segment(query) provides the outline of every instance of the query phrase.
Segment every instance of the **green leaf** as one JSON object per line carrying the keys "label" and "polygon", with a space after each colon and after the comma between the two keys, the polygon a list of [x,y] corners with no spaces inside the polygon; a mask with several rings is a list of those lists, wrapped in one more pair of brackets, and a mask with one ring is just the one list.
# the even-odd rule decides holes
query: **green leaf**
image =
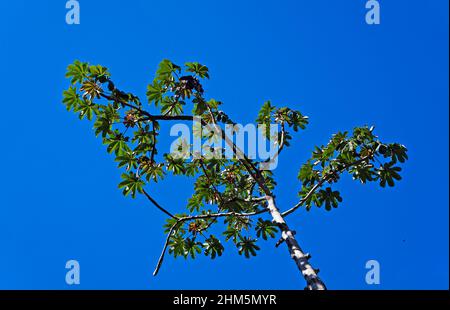
{"label": "green leaf", "polygon": [[166,91],[163,84],[160,82],[155,81],[153,84],[149,84],[147,87],[147,91],[146,95],[149,102],[154,102],[155,106],[158,106],[161,102],[163,98],[163,96]]}
{"label": "green leaf", "polygon": [[325,202],[325,208],[328,212],[329,211],[333,208],[337,208],[339,203],[343,201],[340,195],[339,191],[334,191],[329,187],[324,190],[320,190],[318,194],[319,205],[317,206],[321,207]]}
{"label": "green leaf", "polygon": [[[178,223],[178,221],[177,218],[180,218],[182,218],[186,216],[186,214],[177,214],[174,216],[178,217],[176,218],[174,218],[170,217],[166,219],[166,223],[163,225],[165,234],[169,233],[171,229],[174,225]],[[183,234],[186,232],[183,226],[182,225],[178,225],[176,230],[179,234]]]}
{"label": "green leaf", "polygon": [[89,71],[94,78],[109,77],[110,75],[110,74],[107,68],[100,65],[91,65],[93,66],[89,66]]}
{"label": "green leaf", "polygon": [[179,255],[180,256],[187,258],[186,243],[184,239],[181,234],[178,233],[170,238],[169,247],[169,254],[172,254],[176,259]]}
{"label": "green leaf", "polygon": [[398,161],[403,164],[408,158],[406,146],[396,143],[393,144],[389,144],[387,147],[387,151],[386,153],[390,156],[391,156],[392,161],[395,163]]}
{"label": "green leaf", "polygon": [[211,259],[215,259],[217,256],[221,256],[224,250],[224,248],[218,239],[212,235],[207,239],[206,239],[203,245],[204,249],[204,254],[207,256],[211,257]]}
{"label": "green leaf", "polygon": [[243,253],[246,258],[250,258],[252,256],[256,256],[256,251],[260,250],[259,246],[256,245],[256,239],[253,239],[249,237],[243,237],[237,244],[238,248],[239,246],[238,252],[241,256]]}
{"label": "green leaf", "polygon": [[368,164],[364,162],[356,166],[349,170],[349,172],[353,174],[353,178],[355,179],[359,179],[361,183],[365,184],[368,181],[373,181],[375,180],[377,176],[373,168],[375,167],[371,164]]}
{"label": "green leaf", "polygon": [[226,231],[222,232],[225,237],[225,241],[229,241],[230,239],[235,243],[237,243],[240,238],[241,240],[241,229],[240,229],[236,227],[229,227]]}
{"label": "green leaf", "polygon": [[96,138],[99,134],[102,134],[103,139],[104,138],[109,134],[112,132],[112,124],[110,120],[104,117],[99,117],[94,124],[95,134]]}
{"label": "green leaf", "polygon": [[193,260],[196,256],[196,255],[201,253],[202,245],[203,247],[202,243],[196,241],[195,238],[188,238],[186,239],[185,240],[184,248],[185,250],[186,256],[190,255]]}
{"label": "green leaf", "polygon": [[259,218],[255,228],[256,230],[257,237],[261,237],[265,240],[269,239],[267,238],[269,237],[274,238],[276,232],[277,234],[278,230],[275,224],[268,220],[264,220],[260,218]]}
{"label": "green leaf", "polygon": [[302,181],[303,185],[313,184],[319,179],[319,175],[318,171],[314,170],[314,165],[309,162],[308,162],[303,165],[302,166],[298,174],[298,179]]}
{"label": "green leaf", "polygon": [[174,64],[169,60],[168,59],[164,59],[159,65],[157,72],[157,79],[163,81],[168,79],[171,78],[173,73],[180,72],[181,68],[178,66]]}
{"label": "green leaf", "polygon": [[122,177],[123,181],[117,186],[121,189],[123,189],[123,192],[124,196],[128,196],[130,193],[133,199],[136,197],[136,193],[142,193],[143,191],[143,187],[145,184],[142,180],[137,177],[134,173],[130,172],[129,174],[122,174]]}
{"label": "green leaf", "polygon": [[151,180],[156,183],[158,180],[163,179],[165,175],[163,169],[163,164],[157,164],[149,161],[145,164],[141,163],[142,175],[145,175],[146,180],[149,181]]}
{"label": "green leaf", "polygon": [[387,163],[382,165],[378,170],[378,174],[380,182],[380,187],[385,187],[387,183],[392,188],[395,184],[394,180],[400,181],[402,178],[399,174],[402,168],[398,167],[394,167],[394,162],[390,162],[392,163]]}
{"label": "green leaf", "polygon": [[272,112],[276,109],[275,108],[274,105],[273,107],[270,101],[266,101],[261,108],[258,114],[257,123],[262,124],[264,124],[268,119],[270,120]]}
{"label": "green leaf", "polygon": [[197,193],[191,197],[189,198],[187,207],[190,212],[199,211],[202,206],[203,208],[203,201],[202,196]]}
{"label": "green leaf", "polygon": [[186,71],[195,73],[197,75],[201,78],[209,78],[208,68],[206,66],[202,65],[197,62],[189,62],[185,64],[187,68],[187,70]]}
{"label": "green leaf", "polygon": [[180,158],[174,158],[170,155],[169,154],[165,154],[165,158],[167,163],[167,170],[172,171],[174,175],[178,175],[186,173],[185,172],[184,163],[184,159]]}
{"label": "green leaf", "polygon": [[84,81],[80,89],[83,93],[83,98],[93,99],[94,98],[98,98],[98,100],[103,92],[101,86],[102,85],[95,82],[89,81]]}
{"label": "green leaf", "polygon": [[94,115],[98,115],[100,113],[97,105],[88,100],[83,100],[85,101],[81,101],[79,105],[75,108],[74,107],[74,112],[79,112],[79,119],[83,119],[86,117],[88,120],[92,120]]}
{"label": "green leaf", "polygon": [[282,107],[284,108],[279,108],[275,113],[275,120],[279,123],[286,123],[291,127],[297,132],[300,129],[305,129],[307,124],[309,123],[308,117],[307,116],[303,116],[300,112],[286,107]]}
{"label": "green leaf", "polygon": [[63,102],[66,106],[67,110],[69,111],[72,109],[77,110],[82,103],[82,101],[75,87],[71,86],[70,85],[69,89],[64,91],[63,94]]}
{"label": "green leaf", "polygon": [[168,115],[172,116],[181,115],[183,112],[183,108],[184,102],[182,101],[176,101],[170,98],[166,97],[162,99],[161,104],[161,113],[164,115]]}
{"label": "green leaf", "polygon": [[258,116],[256,120],[258,124],[263,125],[261,128],[263,132],[263,133],[267,139],[270,139],[270,126],[272,118],[272,113],[275,109],[276,108],[272,106],[270,101],[266,101],[261,108],[258,114]]}
{"label": "green leaf", "polygon": [[123,154],[116,157],[115,161],[119,162],[118,167],[120,168],[126,166],[127,171],[131,169],[133,169],[137,168],[138,164],[137,165],[137,160],[133,153],[131,152],[124,152]]}
{"label": "green leaf", "polygon": [[88,63],[84,63],[79,61],[80,60],[76,60],[74,63],[69,65],[67,69],[66,78],[71,78],[71,84],[82,83],[84,79],[86,79],[88,76],[89,71],[89,67]]}
{"label": "green leaf", "polygon": [[114,133],[111,137],[107,138],[104,139],[104,143],[108,145],[107,148],[107,152],[111,154],[113,151],[117,157],[118,156],[122,155],[127,152],[131,152],[130,148],[128,147],[126,138],[124,137],[120,134]]}
{"label": "green leaf", "polygon": [[309,194],[311,190],[312,188],[313,187],[303,186],[299,194],[299,195],[303,200],[309,193],[308,199],[307,197],[304,203],[305,206],[307,211],[309,211],[314,203],[316,206],[320,206],[320,203],[318,194],[316,193]]}

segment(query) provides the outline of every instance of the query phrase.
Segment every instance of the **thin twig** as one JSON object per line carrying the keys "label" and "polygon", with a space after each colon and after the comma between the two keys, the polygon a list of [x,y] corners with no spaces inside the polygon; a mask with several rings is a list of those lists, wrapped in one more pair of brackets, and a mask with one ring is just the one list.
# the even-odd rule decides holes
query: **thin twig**
{"label": "thin twig", "polygon": [[142,190],[143,194],[160,210],[164,213],[172,218],[176,219],[178,220],[179,218],[175,216],[165,209],[158,204],[145,190]]}
{"label": "thin twig", "polygon": [[177,226],[178,226],[180,222],[178,220],[171,228],[166,238],[165,245],[164,243],[163,249],[157,263],[157,265],[153,273],[153,276],[156,276],[158,273],[161,267],[165,254],[167,248],[169,244],[170,238],[176,227]]}
{"label": "thin twig", "polygon": [[187,221],[190,221],[200,219],[218,218],[230,216],[244,217],[248,217],[257,215],[268,211],[268,209],[265,209],[257,211],[248,213],[243,213],[229,212],[223,213],[205,214],[178,218],[176,223],[172,226],[167,236],[160,256],[153,274],[155,276],[157,275],[161,266],[171,237],[175,229],[181,224]]}
{"label": "thin twig", "polygon": [[337,171],[333,171],[323,177],[319,182],[315,184],[311,190],[294,206],[281,214],[284,217],[292,213],[302,206],[302,204],[308,200],[315,191],[319,188],[333,176],[333,175],[341,173],[349,168],[362,162],[370,158],[372,156],[366,156],[358,160],[345,166]]}
{"label": "thin twig", "polygon": [[265,163],[263,164],[267,166],[273,164],[275,161],[277,159],[284,148],[286,140],[286,133],[284,121],[281,126],[282,130],[281,133],[281,137],[278,149],[274,156],[271,158],[267,159]]}

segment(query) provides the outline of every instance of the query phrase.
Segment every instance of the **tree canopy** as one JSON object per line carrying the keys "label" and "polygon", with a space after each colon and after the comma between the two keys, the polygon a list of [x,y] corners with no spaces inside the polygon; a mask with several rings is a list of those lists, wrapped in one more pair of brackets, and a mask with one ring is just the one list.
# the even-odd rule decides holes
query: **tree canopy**
{"label": "tree canopy", "polygon": [[[163,60],[159,65],[154,79],[147,87],[147,103],[131,93],[123,91],[116,86],[107,67],[76,61],[68,66],[66,76],[70,81],[70,85],[63,95],[63,101],[69,111],[76,113],[80,119],[92,121],[95,135],[101,138],[108,152],[114,156],[118,166],[122,171],[122,181],[118,186],[125,196],[143,195],[158,209],[167,215],[167,221],[164,227],[167,237],[154,274],[158,273],[166,251],[175,257],[194,258],[198,255],[205,255],[213,259],[221,256],[227,243],[233,245],[239,254],[247,258],[257,255],[260,241],[278,237],[277,247],[285,240],[292,255],[297,252],[292,232],[284,221],[285,217],[302,207],[308,210],[314,207],[323,208],[328,211],[338,207],[343,200],[339,191],[334,186],[345,172],[361,183],[376,182],[382,187],[391,187],[400,180],[401,164],[408,159],[406,147],[398,143],[383,142],[374,134],[374,127],[364,126],[333,134],[327,144],[315,147],[309,160],[299,166],[298,179],[299,202],[289,209],[280,212],[272,202],[274,189],[276,185],[272,171],[259,169],[264,163],[247,157],[225,133],[222,126],[236,124],[222,109],[222,102],[206,97],[202,81],[210,78],[208,67],[196,62],[189,62],[180,67],[168,60]],[[162,122],[183,122],[192,121],[197,118],[205,126],[212,126],[219,131],[219,136],[233,153],[234,157],[195,155],[189,146],[187,156],[179,157],[172,153],[159,154],[158,145]],[[275,138],[278,149],[276,156],[291,144],[295,132],[305,129],[309,119],[299,111],[286,107],[278,107],[267,101],[262,106],[254,123],[267,127],[275,123],[280,129]],[[194,179],[194,189],[183,213],[175,213],[160,205],[150,192],[152,183],[161,181],[169,174],[188,177]],[[296,261],[311,290],[316,288],[317,270],[308,267],[309,256],[301,252]],[[224,150],[207,147],[214,137],[210,130],[198,131],[193,128],[194,134],[205,143],[205,152],[214,154],[223,155]],[[215,225],[222,231],[219,235],[212,232]],[[187,151],[180,140],[180,149]],[[270,131],[266,129],[267,138],[271,138]]]}

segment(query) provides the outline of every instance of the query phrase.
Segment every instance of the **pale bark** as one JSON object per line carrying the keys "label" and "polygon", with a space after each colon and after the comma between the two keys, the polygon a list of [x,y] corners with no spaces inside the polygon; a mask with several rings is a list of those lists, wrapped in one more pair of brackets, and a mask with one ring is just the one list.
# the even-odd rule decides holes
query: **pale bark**
{"label": "pale bark", "polygon": [[300,247],[294,235],[293,231],[290,230],[287,224],[276,205],[273,196],[267,196],[268,207],[269,211],[273,218],[274,224],[275,222],[280,229],[282,234],[282,237],[287,246],[292,258],[295,262],[300,271],[305,279],[307,283],[306,289],[311,290],[326,290],[326,286],[318,276],[318,271],[313,268],[309,262],[310,255],[304,253]]}

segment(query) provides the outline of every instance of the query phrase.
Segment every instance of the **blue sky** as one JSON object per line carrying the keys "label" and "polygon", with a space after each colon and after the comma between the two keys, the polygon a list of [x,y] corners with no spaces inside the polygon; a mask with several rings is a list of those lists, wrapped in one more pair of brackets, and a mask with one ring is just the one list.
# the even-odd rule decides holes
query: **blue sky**
{"label": "blue sky", "polygon": [[[376,132],[383,140],[403,143],[408,147],[410,159],[404,167],[404,180],[392,189],[381,189],[375,184],[362,185],[345,177],[339,185],[344,201],[337,210],[314,209],[308,213],[303,210],[287,218],[304,249],[312,254],[312,264],[321,269],[321,276],[330,289],[448,289],[449,240],[448,49],[448,1],[381,0],[381,25],[371,27],[365,23],[365,0],[343,1],[143,1],[81,0],[81,25],[65,24],[65,1],[44,0],[34,1],[17,0],[0,2],[0,85],[4,115],[0,123],[2,175],[0,182],[0,289],[303,289],[304,282],[283,246],[275,250],[273,241],[262,243],[261,255],[250,260],[238,256],[231,245],[217,261],[202,257],[194,261],[167,258],[157,278],[151,275],[164,240],[162,228],[165,217],[144,200],[124,198],[117,187],[121,175],[111,157],[91,131],[92,124],[80,121],[61,104],[62,92],[69,84],[64,78],[65,68],[75,59],[101,64],[109,68],[117,85],[144,98],[146,85],[152,80],[157,64],[166,57],[179,64],[197,60],[210,68],[212,78],[206,85],[207,95],[225,102],[224,109],[236,120],[245,123],[253,121],[262,103],[269,98],[275,105],[288,105],[310,116],[310,125],[282,155],[276,173],[278,182],[277,197],[279,206],[284,210],[295,204],[300,186],[296,178],[298,168],[309,157],[314,145],[326,143],[332,133],[367,124],[376,125]],[[175,212],[182,211],[193,188],[184,179],[171,179],[148,190],[165,206]],[[81,285],[69,288],[65,282],[65,262],[71,259],[79,260],[81,267]],[[365,282],[365,262],[373,258],[381,263],[381,285],[369,287]]]}

